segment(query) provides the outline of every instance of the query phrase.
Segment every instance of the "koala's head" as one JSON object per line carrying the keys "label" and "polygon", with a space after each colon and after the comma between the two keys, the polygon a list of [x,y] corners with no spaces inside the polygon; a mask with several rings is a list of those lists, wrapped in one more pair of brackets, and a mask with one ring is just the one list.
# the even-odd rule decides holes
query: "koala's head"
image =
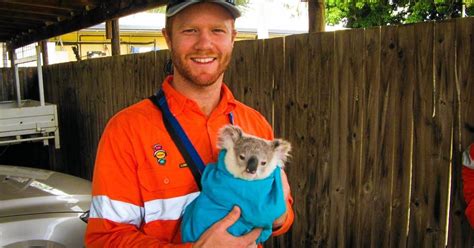
{"label": "koala's head", "polygon": [[247,180],[252,180],[265,178],[269,176],[279,164],[283,166],[287,159],[291,150],[291,146],[289,142],[279,139],[277,139],[270,141],[246,134],[237,126],[227,125],[221,129],[218,138],[218,148],[227,150],[225,160],[225,164],[228,171],[235,177]]}

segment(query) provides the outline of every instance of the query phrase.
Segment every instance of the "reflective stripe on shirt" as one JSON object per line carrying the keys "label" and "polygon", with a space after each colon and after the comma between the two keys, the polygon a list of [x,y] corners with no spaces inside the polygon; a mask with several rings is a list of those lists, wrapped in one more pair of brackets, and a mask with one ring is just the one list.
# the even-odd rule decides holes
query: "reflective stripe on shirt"
{"label": "reflective stripe on shirt", "polygon": [[116,222],[121,223],[132,224],[138,227],[140,226],[144,215],[144,208],[136,205],[120,201],[110,199],[109,197],[103,195],[93,196],[90,213],[90,218],[101,218],[110,220]]}
{"label": "reflective stripe on shirt", "polygon": [[145,202],[144,207],[145,205],[145,224],[156,220],[175,220],[179,219],[183,215],[185,207],[191,203],[201,192],[195,192],[182,196],[173,198],[152,200],[152,201]]}
{"label": "reflective stripe on shirt", "polygon": [[177,220],[183,215],[185,207],[191,203],[201,192],[195,192],[182,196],[173,198],[152,200],[144,203],[144,207],[142,207],[132,204],[116,200],[113,200],[104,195],[94,196],[92,200],[90,215],[91,218],[101,218],[110,220],[118,223],[131,224],[140,227],[143,217],[145,220],[145,224],[157,220]]}

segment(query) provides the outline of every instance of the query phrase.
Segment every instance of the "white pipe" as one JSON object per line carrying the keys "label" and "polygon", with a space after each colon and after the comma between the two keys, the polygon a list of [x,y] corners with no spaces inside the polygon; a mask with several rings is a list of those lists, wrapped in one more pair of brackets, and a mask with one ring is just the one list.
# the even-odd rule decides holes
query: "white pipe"
{"label": "white pipe", "polygon": [[37,62],[37,66],[38,80],[39,92],[40,102],[40,106],[45,106],[44,94],[43,77],[42,70],[42,66],[41,49],[39,45],[36,46]]}
{"label": "white pipe", "polygon": [[12,140],[0,141],[0,145],[7,144],[14,144],[26,141],[37,141],[42,140],[53,139],[56,137],[54,136],[41,136],[43,137],[28,138],[18,139]]}
{"label": "white pipe", "polygon": [[17,105],[20,109],[21,105],[21,97],[19,77],[18,66],[15,62],[16,58],[16,54],[14,49],[13,51],[12,58],[14,67],[15,85],[16,86],[17,104]]}

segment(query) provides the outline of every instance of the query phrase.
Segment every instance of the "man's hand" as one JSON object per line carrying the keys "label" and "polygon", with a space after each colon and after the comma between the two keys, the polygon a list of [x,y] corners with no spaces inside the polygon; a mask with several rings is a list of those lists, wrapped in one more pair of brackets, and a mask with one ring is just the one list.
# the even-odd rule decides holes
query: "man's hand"
{"label": "man's hand", "polygon": [[251,247],[255,247],[256,240],[259,236],[262,230],[259,228],[254,229],[248,233],[240,237],[236,237],[228,233],[227,229],[232,225],[239,219],[241,211],[239,207],[235,206],[234,207],[231,212],[225,217],[221,220],[217,222],[206,231],[203,234],[197,242],[192,246],[196,248],[201,247],[244,247],[242,248]]}
{"label": "man's hand", "polygon": [[[287,176],[283,169],[281,172],[281,177],[283,190],[285,202],[287,202],[290,194],[290,188],[287,177]],[[287,210],[284,214],[274,221],[274,222],[272,226],[274,229],[279,227],[282,226],[285,221],[287,217]]]}

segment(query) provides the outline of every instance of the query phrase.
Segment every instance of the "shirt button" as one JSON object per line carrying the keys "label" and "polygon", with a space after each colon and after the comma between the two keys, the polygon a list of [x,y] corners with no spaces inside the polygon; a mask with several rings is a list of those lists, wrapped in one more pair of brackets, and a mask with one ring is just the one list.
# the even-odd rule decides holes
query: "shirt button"
{"label": "shirt button", "polygon": [[164,184],[169,184],[170,180],[167,178],[166,178],[163,180]]}

